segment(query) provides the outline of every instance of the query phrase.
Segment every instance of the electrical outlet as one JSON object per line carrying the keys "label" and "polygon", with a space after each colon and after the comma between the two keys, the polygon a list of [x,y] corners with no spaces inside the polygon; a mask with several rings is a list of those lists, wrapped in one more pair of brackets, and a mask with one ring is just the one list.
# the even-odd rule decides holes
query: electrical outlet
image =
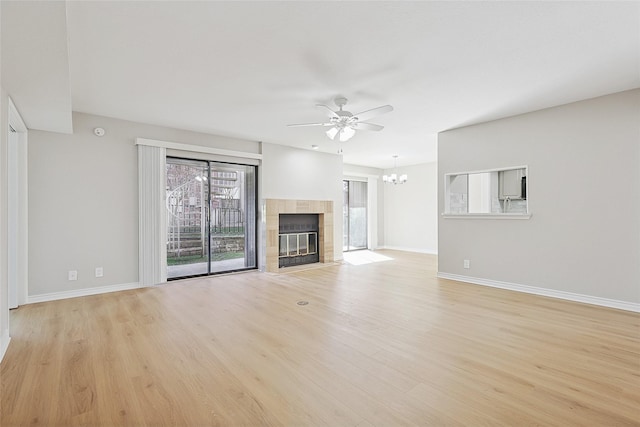
{"label": "electrical outlet", "polygon": [[104,273],[103,271],[103,267],[96,267],[95,270],[95,277],[103,277]]}
{"label": "electrical outlet", "polygon": [[465,260],[464,259],[463,266],[465,269],[469,269],[470,267],[470,260]]}
{"label": "electrical outlet", "polygon": [[78,276],[78,272],[75,270],[71,270],[69,271],[68,272],[68,279],[69,281],[73,281],[77,280]]}

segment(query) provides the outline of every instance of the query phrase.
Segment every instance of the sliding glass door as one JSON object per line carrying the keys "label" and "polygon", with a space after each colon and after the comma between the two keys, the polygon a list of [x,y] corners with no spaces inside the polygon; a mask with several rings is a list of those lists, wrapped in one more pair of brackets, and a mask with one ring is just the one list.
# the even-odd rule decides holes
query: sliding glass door
{"label": "sliding glass door", "polygon": [[368,233],[367,218],[367,182],[343,180],[343,251],[366,249],[368,245],[367,238]]}
{"label": "sliding glass door", "polygon": [[167,278],[171,279],[256,268],[256,168],[252,166],[172,158],[167,158],[166,178],[167,235]]}

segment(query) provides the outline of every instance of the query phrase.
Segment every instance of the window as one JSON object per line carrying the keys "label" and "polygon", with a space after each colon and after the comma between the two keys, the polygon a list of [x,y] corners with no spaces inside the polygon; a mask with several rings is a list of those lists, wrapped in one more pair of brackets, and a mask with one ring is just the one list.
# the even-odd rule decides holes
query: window
{"label": "window", "polygon": [[528,167],[523,166],[492,170],[446,174],[444,179],[445,187],[445,210],[444,215],[448,217],[513,217],[529,217],[527,183]]}

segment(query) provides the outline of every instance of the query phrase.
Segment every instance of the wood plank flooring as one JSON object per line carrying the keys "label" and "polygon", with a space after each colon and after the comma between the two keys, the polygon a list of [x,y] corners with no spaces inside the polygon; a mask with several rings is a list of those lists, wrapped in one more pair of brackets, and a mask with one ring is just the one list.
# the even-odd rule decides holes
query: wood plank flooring
{"label": "wood plank flooring", "polygon": [[336,265],[277,274],[255,272],[186,281],[150,288],[29,305],[10,312],[12,341],[0,369],[0,425],[89,426],[419,426],[494,425],[523,426],[640,426],[640,318],[638,314],[434,278],[437,260],[434,256],[381,250],[393,260],[362,265]]}

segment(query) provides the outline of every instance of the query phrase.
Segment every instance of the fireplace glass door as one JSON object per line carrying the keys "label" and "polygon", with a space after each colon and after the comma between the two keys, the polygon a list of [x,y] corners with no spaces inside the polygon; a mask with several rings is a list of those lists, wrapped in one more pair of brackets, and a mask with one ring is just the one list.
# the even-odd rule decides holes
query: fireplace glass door
{"label": "fireplace glass door", "polygon": [[279,267],[286,267],[304,264],[314,263],[319,261],[318,245],[319,219],[318,214],[279,214]]}

